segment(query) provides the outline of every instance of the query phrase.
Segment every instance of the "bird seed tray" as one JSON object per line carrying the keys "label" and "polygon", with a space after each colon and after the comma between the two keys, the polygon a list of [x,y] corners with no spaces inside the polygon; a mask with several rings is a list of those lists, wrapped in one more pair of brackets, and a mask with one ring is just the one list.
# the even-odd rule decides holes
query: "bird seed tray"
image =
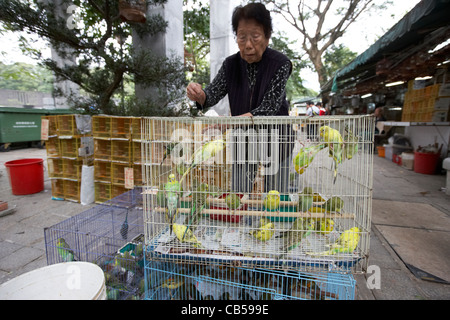
{"label": "bird seed tray", "polygon": [[[312,232],[303,238],[299,246],[285,254],[280,254],[283,241],[280,231],[275,231],[273,237],[267,241],[256,240],[249,232],[256,229],[251,227],[257,225],[257,220],[253,217],[246,217],[234,226],[224,222],[207,218],[202,218],[194,232],[195,237],[201,245],[197,247],[187,242],[180,242],[174,233],[169,231],[168,226],[159,233],[154,235],[146,245],[146,250],[157,259],[173,261],[182,261],[224,264],[243,266],[288,267],[297,268],[301,266],[323,268],[337,267],[345,269],[350,268],[362,258],[357,249],[352,253],[316,257],[311,252],[321,252],[329,249],[329,245],[335,242],[341,233],[335,230],[326,235],[316,232]],[[275,222],[275,230],[289,230],[291,222]],[[176,223],[183,223],[183,217],[179,217]]]}

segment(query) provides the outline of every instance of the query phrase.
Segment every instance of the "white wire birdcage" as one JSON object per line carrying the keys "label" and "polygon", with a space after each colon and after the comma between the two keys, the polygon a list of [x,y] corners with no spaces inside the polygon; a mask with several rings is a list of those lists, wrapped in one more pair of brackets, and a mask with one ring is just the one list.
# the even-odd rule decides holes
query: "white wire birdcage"
{"label": "white wire birdcage", "polygon": [[366,271],[369,249],[369,236],[371,217],[374,119],[369,116],[320,116],[316,117],[215,117],[189,118],[142,118],[142,148],[144,192],[144,217],[146,245],[155,259],[179,263],[196,261],[201,263],[253,267],[310,269],[314,268],[330,270]]}

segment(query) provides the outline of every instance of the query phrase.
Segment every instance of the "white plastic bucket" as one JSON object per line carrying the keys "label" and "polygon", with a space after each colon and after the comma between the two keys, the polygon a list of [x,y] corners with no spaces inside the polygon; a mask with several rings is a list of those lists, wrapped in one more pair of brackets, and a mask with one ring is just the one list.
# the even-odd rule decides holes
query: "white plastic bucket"
{"label": "white plastic bucket", "polygon": [[34,270],[19,276],[1,285],[0,286],[0,300],[106,300],[106,290],[104,273],[100,267],[95,264],[86,262],[67,262],[48,266]]}

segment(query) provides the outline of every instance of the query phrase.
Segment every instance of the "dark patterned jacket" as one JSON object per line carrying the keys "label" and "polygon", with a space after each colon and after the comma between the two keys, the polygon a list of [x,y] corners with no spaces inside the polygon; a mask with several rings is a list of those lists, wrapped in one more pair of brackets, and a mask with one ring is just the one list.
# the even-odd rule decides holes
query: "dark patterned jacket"
{"label": "dark patterned jacket", "polygon": [[196,105],[201,109],[205,110],[214,105],[227,94],[230,103],[231,115],[235,116],[250,112],[255,116],[288,115],[289,107],[286,97],[285,87],[288,79],[292,71],[292,64],[288,58],[283,54],[268,47],[263,54],[261,61],[251,64],[249,64],[241,58],[239,52],[227,58],[224,62],[217,75],[210,85],[205,88],[206,100],[204,106]]}

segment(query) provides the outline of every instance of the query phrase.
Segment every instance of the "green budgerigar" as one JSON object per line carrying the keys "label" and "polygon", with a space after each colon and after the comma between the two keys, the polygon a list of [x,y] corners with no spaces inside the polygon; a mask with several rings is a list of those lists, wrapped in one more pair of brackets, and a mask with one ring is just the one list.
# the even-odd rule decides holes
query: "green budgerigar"
{"label": "green budgerigar", "polygon": [[300,174],[303,174],[304,171],[312,162],[317,153],[326,147],[326,145],[324,144],[318,144],[320,145],[315,145],[307,147],[302,148],[297,154],[294,158],[293,161],[295,171]]}
{"label": "green budgerigar", "polygon": [[59,238],[57,241],[57,251],[60,256],[64,262],[76,261],[75,256],[73,251],[70,247],[68,243],[66,242],[64,238]]}
{"label": "green budgerigar", "polygon": [[205,183],[201,183],[192,194],[192,202],[191,211],[188,220],[187,227],[193,231],[195,231],[196,227],[198,226],[198,222],[202,211],[205,207],[207,203],[207,198],[209,194],[209,186]]}
{"label": "green budgerigar", "polygon": [[280,202],[280,193],[276,190],[270,190],[264,200],[264,205],[267,211],[268,210],[275,211],[275,210],[279,210]]}
{"label": "green budgerigar", "polygon": [[313,205],[314,197],[313,193],[311,188],[305,187],[303,190],[303,192],[299,194],[298,205],[298,210],[302,212],[308,212]]}
{"label": "green budgerigar", "polygon": [[185,171],[180,181],[181,184],[182,182],[191,170],[200,164],[212,158],[225,148],[225,141],[222,139],[213,140],[208,142],[201,147],[194,151],[191,159],[191,163]]}
{"label": "green budgerigar", "polygon": [[321,141],[326,142],[329,150],[329,156],[332,157],[334,164],[334,174],[333,183],[335,183],[337,176],[338,164],[342,163],[343,157],[342,159],[343,153],[343,140],[341,135],[339,131],[328,126],[322,126],[319,130],[319,134],[321,138]]}
{"label": "green budgerigar", "polygon": [[281,253],[278,258],[279,260],[284,256],[290,251],[298,247],[304,238],[311,232],[315,229],[315,219],[305,218],[298,217],[293,223],[289,231],[285,232],[283,236],[283,243],[280,249]]}
{"label": "green budgerigar", "polygon": [[344,206],[344,202],[343,199],[337,196],[333,196],[327,200],[326,201],[326,202],[321,205],[321,207],[325,213],[329,213],[333,212],[340,213],[342,210]]}
{"label": "green budgerigar", "polygon": [[225,203],[226,203],[228,208],[232,210],[239,208],[240,204],[240,197],[236,194],[228,194],[225,199]]}
{"label": "green budgerigar", "polygon": [[172,230],[173,221],[175,220],[178,213],[178,207],[179,195],[181,190],[181,186],[179,182],[175,178],[175,174],[169,174],[168,182],[164,185],[164,189],[166,200],[166,204],[167,208],[166,213],[166,219],[169,226],[170,230]]}
{"label": "green budgerigar", "polygon": [[249,233],[254,236],[257,239],[262,241],[266,241],[270,239],[271,239],[274,234],[274,227],[275,227],[274,223],[269,220],[265,218],[260,218],[260,223],[258,228],[259,229],[253,230]]}
{"label": "green budgerigar", "polygon": [[307,255],[318,256],[322,256],[333,255],[341,253],[352,253],[356,248],[359,242],[360,238],[360,230],[357,226],[352,228],[344,231],[340,236],[336,242],[330,245],[329,244],[330,249],[325,251],[313,253],[314,252],[308,252]]}
{"label": "green budgerigar", "polygon": [[[166,158],[173,152],[177,145],[179,145],[179,142],[172,142],[168,144],[167,144],[164,149],[163,158],[160,164],[161,165],[162,165]],[[181,150],[182,152],[182,149]]]}
{"label": "green budgerigar", "polygon": [[359,140],[353,133],[349,128],[348,125],[345,128],[344,140],[343,157],[344,159],[348,159],[348,160],[352,159],[354,155],[358,152],[358,144]]}

